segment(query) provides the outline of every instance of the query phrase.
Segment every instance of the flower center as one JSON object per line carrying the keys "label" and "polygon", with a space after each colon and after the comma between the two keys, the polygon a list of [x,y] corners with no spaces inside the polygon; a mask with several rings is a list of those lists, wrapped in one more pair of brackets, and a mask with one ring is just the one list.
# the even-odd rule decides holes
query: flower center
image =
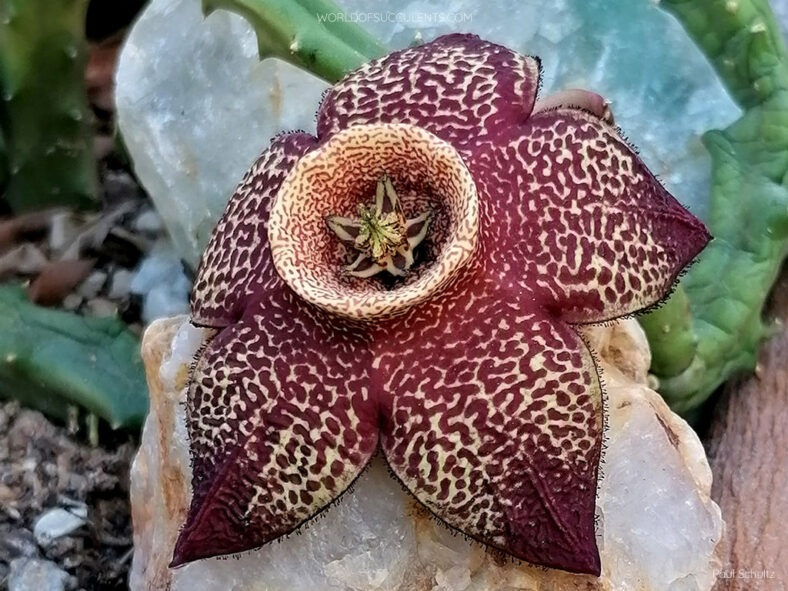
{"label": "flower center", "polygon": [[[479,208],[475,184],[459,153],[449,144],[416,126],[401,124],[355,125],[332,136],[328,141],[298,161],[283,182],[270,211],[268,234],[274,265],[282,279],[303,299],[333,314],[365,321],[380,320],[399,314],[439,293],[458,276],[461,269],[473,258],[477,242]],[[401,278],[397,282],[384,281],[386,274]]]}
{"label": "flower center", "polygon": [[378,181],[374,202],[369,205],[359,206],[358,217],[354,218],[332,215],[326,219],[328,225],[343,244],[359,253],[351,264],[345,268],[350,275],[365,278],[385,271],[395,276],[404,276],[414,263],[414,249],[423,241],[427,234],[430,216],[428,211],[409,219],[405,215],[397,194],[390,178],[385,175]]}

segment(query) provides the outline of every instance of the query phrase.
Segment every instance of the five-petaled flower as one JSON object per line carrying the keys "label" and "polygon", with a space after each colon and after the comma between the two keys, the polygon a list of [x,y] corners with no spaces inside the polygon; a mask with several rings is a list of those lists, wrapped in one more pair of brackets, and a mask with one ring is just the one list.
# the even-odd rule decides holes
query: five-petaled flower
{"label": "five-petaled flower", "polygon": [[[317,136],[294,132],[276,137],[238,187],[204,254],[192,298],[192,322],[217,329],[192,369],[187,412],[193,464],[193,499],[174,552],[173,564],[254,548],[294,530],[340,496],[380,448],[393,473],[421,503],[448,525],[484,543],[530,562],[588,574],[601,572],[594,532],[594,508],[604,424],[601,386],[594,362],[577,325],[603,322],[647,308],[665,297],[680,272],[710,240],[706,229],[668,194],[619,134],[600,96],[575,90],[536,102],[539,61],[469,35],[453,35],[370,62],[340,81],[326,95],[317,114]],[[364,254],[383,266],[406,245],[404,224],[429,212],[429,228],[405,273],[357,275],[347,272]],[[389,179],[398,194],[402,215],[366,209],[381,179]],[[330,221],[356,219],[352,237]]]}

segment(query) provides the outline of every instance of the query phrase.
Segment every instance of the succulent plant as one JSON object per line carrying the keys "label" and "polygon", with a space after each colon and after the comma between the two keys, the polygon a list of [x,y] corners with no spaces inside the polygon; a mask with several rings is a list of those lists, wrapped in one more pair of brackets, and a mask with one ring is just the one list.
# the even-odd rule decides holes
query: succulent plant
{"label": "succulent plant", "polygon": [[87,318],[68,312],[40,307],[30,303],[24,288],[16,283],[0,286],[0,398],[13,398],[64,421],[72,408],[82,407],[90,413],[107,421],[112,428],[140,429],[148,407],[144,370],[137,338],[119,318]]}
{"label": "succulent plant", "polygon": [[53,205],[91,206],[97,199],[97,181],[90,113],[84,81],[87,46],[84,33],[88,0],[4,0],[0,5],[0,134],[4,139],[7,163],[0,154],[0,167],[5,164],[5,170],[0,170],[0,194],[15,211],[31,210]]}
{"label": "succulent plant", "polygon": [[716,238],[682,281],[683,290],[644,322],[654,354],[653,371],[659,379],[659,390],[674,410],[692,417],[711,393],[732,375],[755,369],[760,344],[773,331],[761,318],[766,299],[788,252],[788,177],[785,170],[788,159],[788,52],[767,0],[704,1],[664,0],[662,6],[675,15],[705,52],[730,93],[745,112],[725,130],[708,131],[702,139],[712,158],[712,188],[709,227]]}
{"label": "succulent plant", "polygon": [[[191,369],[187,408],[193,472],[193,499],[174,551],[173,567],[200,558],[248,550],[290,533],[341,497],[380,447],[395,477],[441,521],[475,539],[527,562],[598,575],[601,567],[594,535],[594,506],[604,427],[603,390],[592,353],[583,342],[582,324],[603,322],[653,306],[667,295],[680,271],[705,247],[710,235],[654,178],[616,129],[601,97],[577,90],[536,102],[540,62],[470,35],[451,35],[368,63],[330,88],[317,113],[317,138],[302,132],[278,135],[238,186],[203,256],[192,298],[191,321],[216,330]],[[428,217],[423,237],[413,243],[413,261],[390,273],[381,272],[408,242],[407,223]],[[380,268],[369,274],[353,274],[360,255]]]}

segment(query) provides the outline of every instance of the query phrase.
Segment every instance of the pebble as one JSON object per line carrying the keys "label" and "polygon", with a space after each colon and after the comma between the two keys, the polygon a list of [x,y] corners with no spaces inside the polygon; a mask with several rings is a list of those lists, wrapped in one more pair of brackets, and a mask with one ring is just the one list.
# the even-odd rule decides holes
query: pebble
{"label": "pebble", "polygon": [[63,591],[74,587],[74,582],[69,574],[50,561],[31,558],[18,558],[11,562],[8,578],[8,591]]}
{"label": "pebble", "polygon": [[132,280],[134,276],[133,272],[126,269],[118,269],[112,274],[111,285],[108,295],[109,298],[113,300],[121,300],[128,296],[130,292]]}
{"label": "pebble", "polygon": [[84,525],[87,519],[87,507],[83,505],[71,507],[67,510],[59,507],[51,509],[42,514],[36,521],[33,530],[33,535],[40,546],[44,548],[52,544],[54,540],[72,533]]}
{"label": "pebble", "polygon": [[133,221],[133,229],[137,231],[152,234],[161,234],[164,230],[164,224],[159,214],[154,209],[149,209],[140,213],[140,215]]}
{"label": "pebble", "polygon": [[87,299],[93,298],[100,292],[107,280],[107,274],[105,271],[97,270],[89,275],[80,285],[78,289],[78,294]]}
{"label": "pebble", "polygon": [[74,311],[78,309],[82,303],[83,299],[80,295],[73,293],[67,295],[64,299],[62,303],[63,308],[68,311]]}
{"label": "pebble", "polygon": [[112,317],[118,315],[118,307],[114,302],[106,298],[99,297],[87,301],[86,306],[86,314],[95,317]]}
{"label": "pebble", "polygon": [[183,265],[180,258],[170,245],[160,244],[142,263],[135,273],[130,286],[131,293],[139,294],[143,299],[142,319],[149,323],[156,319],[188,312],[188,301],[191,284],[184,272]]}
{"label": "pebble", "polygon": [[72,212],[61,212],[52,216],[48,239],[48,247],[52,252],[59,253],[65,250],[76,239],[80,232],[81,223]]}

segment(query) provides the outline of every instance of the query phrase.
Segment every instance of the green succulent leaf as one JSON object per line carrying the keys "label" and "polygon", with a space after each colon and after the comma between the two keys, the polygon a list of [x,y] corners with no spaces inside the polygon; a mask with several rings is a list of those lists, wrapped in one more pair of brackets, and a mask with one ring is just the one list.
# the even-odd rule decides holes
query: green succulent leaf
{"label": "green succulent leaf", "polygon": [[0,189],[5,200],[17,211],[31,210],[53,205],[90,206],[97,200],[97,181],[90,113],[84,81],[87,46],[84,34],[87,0],[3,0],[0,4],[0,128],[5,144],[6,158],[0,157]]}
{"label": "green succulent leaf", "polygon": [[306,70],[330,82],[334,82],[367,61],[387,53],[387,48],[363,28],[342,18],[342,10],[328,0],[203,0],[203,10],[207,15],[217,9],[225,9],[242,15],[251,23],[256,32],[260,58],[277,57]]}
{"label": "green succulent leaf", "polygon": [[147,390],[138,340],[118,318],[85,318],[70,313],[38,307],[29,302],[23,288],[17,284],[0,287],[0,397],[20,399],[24,403],[58,418],[66,418],[68,405],[79,405],[109,422],[113,428],[138,428],[141,424],[148,409]]}
{"label": "green succulent leaf", "polygon": [[712,184],[710,230],[715,238],[682,282],[690,308],[683,304],[681,291],[666,306],[642,320],[654,352],[653,371],[660,380],[660,392],[676,411],[687,413],[698,407],[722,383],[734,373],[754,368],[758,346],[770,331],[761,318],[764,303],[788,249],[788,57],[782,37],[766,0],[663,0],[663,6],[675,15],[705,52],[730,92],[745,111],[742,117],[725,130],[708,132],[703,139],[712,159]]}

